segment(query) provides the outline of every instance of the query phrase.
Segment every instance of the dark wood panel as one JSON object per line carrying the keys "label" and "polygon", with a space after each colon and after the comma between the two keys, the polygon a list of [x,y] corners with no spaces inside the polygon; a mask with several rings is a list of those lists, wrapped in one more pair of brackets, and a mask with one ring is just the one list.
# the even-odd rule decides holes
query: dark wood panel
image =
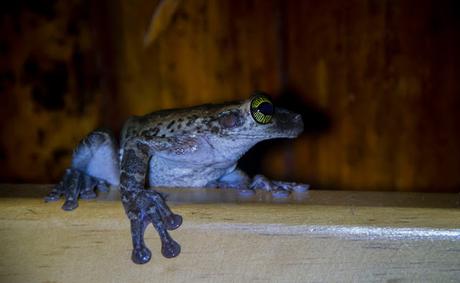
{"label": "dark wood panel", "polygon": [[72,150],[80,138],[99,124],[99,110],[101,95],[100,82],[101,74],[97,63],[98,53],[94,46],[88,1],[56,1],[38,0],[36,1],[11,1],[0,4],[0,135],[0,180],[5,182],[47,182],[56,181],[70,161]]}
{"label": "dark wood panel", "polygon": [[459,171],[460,167],[459,150],[459,117],[456,110],[459,105],[459,85],[455,78],[459,73],[459,45],[459,6],[452,1],[416,1],[360,1],[288,1],[288,40],[289,74],[291,87],[301,96],[315,103],[330,115],[332,127],[326,134],[314,139],[305,138],[305,143],[297,148],[298,155],[305,157],[297,159],[299,168],[309,168],[297,174],[313,181],[320,186],[360,189],[436,190],[458,190],[460,182]]}
{"label": "dark wood panel", "polygon": [[278,88],[276,23],[272,20],[276,13],[276,1],[181,1],[167,29],[147,49],[142,45],[143,38],[156,5],[153,1],[120,1],[121,9],[120,19],[122,26],[120,36],[122,40],[121,56],[123,63],[120,80],[126,114],[143,114],[150,111],[165,108],[187,106],[210,102],[214,102],[246,98],[254,88],[275,92]]}
{"label": "dark wood panel", "polygon": [[[460,185],[460,125],[457,110],[460,105],[460,88],[457,79],[460,73],[460,9],[456,1],[310,1],[290,0],[180,1],[169,23],[150,46],[144,47],[143,38],[158,1],[135,0],[131,1],[104,1],[76,3],[67,5],[57,1],[51,18],[44,9],[44,20],[37,20],[25,5],[16,6],[22,17],[2,16],[2,34],[6,35],[0,47],[15,46],[2,54],[2,102],[6,107],[2,110],[1,179],[8,181],[55,181],[69,159],[71,149],[79,138],[97,125],[109,126],[117,131],[126,117],[133,114],[142,114],[158,109],[245,98],[254,89],[262,89],[272,92],[276,101],[303,112],[306,119],[306,133],[299,140],[264,144],[249,153],[244,165],[251,173],[260,171],[272,177],[309,182],[316,188],[459,191]],[[36,54],[45,69],[59,61],[68,74],[65,94],[45,101],[33,96],[36,79],[28,82],[19,78],[30,54]],[[63,28],[77,19],[79,33]],[[13,30],[18,26],[28,26],[19,32]]]}

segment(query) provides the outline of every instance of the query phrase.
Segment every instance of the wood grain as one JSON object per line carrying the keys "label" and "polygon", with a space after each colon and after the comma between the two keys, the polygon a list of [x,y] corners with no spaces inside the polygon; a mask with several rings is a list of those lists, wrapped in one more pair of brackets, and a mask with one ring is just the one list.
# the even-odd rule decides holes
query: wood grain
{"label": "wood grain", "polygon": [[[2,186],[0,190],[0,238],[1,244],[0,277],[1,282],[128,282],[158,281],[163,282],[234,282],[262,280],[272,282],[332,282],[409,281],[443,282],[456,281],[460,275],[460,204],[458,194],[355,193],[351,192],[314,192],[300,200],[291,199],[286,203],[276,203],[261,195],[255,199],[235,202],[233,193],[225,190],[198,190],[199,198],[190,190],[180,190],[171,195],[174,211],[182,215],[185,221],[181,228],[172,232],[173,237],[182,244],[182,254],[173,260],[160,257],[158,237],[150,226],[146,232],[146,241],[154,255],[150,263],[138,267],[130,261],[130,245],[129,224],[120,203],[107,196],[99,197],[97,201],[82,202],[76,211],[67,214],[60,209],[61,203],[43,203],[42,199],[29,197],[51,187],[30,185]],[[11,195],[12,191],[21,192],[18,196]],[[206,196],[214,196],[208,204]],[[452,201],[445,201],[448,196]]]}

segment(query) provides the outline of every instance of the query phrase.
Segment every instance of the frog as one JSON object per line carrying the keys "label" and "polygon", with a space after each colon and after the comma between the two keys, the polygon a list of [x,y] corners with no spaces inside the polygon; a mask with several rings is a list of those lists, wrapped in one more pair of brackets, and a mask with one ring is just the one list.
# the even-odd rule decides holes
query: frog
{"label": "frog", "polygon": [[151,260],[151,252],[144,242],[144,231],[151,223],[159,235],[161,242],[161,254],[168,259],[180,255],[181,247],[171,236],[169,232],[178,228],[183,222],[182,216],[173,212],[167,204],[165,195],[154,189],[159,187],[176,188],[201,188],[206,187],[234,189],[244,194],[260,190],[272,192],[273,196],[284,196],[292,192],[303,192],[308,190],[308,185],[294,182],[272,181],[262,175],[257,175],[251,178],[238,168],[238,160],[251,148],[261,141],[272,139],[298,137],[303,131],[302,115],[280,107],[275,107],[269,95],[264,92],[256,91],[246,100],[216,104],[206,104],[187,108],[162,110],[142,116],[133,116],[127,119],[123,126],[119,146],[111,131],[106,129],[95,130],[82,139],[74,150],[70,167],[65,172],[61,180],[45,197],[46,202],[56,201],[64,197],[63,210],[70,211],[77,208],[79,199],[95,199],[97,191],[107,191],[111,188],[119,188],[124,209],[130,224],[132,243],[133,247],[131,257],[134,263],[143,264]]}

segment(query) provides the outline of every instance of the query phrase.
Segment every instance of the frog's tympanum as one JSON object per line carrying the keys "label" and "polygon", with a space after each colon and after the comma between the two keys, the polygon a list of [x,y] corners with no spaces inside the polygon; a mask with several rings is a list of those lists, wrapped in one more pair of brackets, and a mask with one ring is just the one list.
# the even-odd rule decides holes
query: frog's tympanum
{"label": "frog's tympanum", "polygon": [[133,246],[132,261],[140,264],[148,262],[151,257],[151,253],[144,243],[144,232],[147,225],[152,222],[161,239],[163,256],[169,258],[177,256],[180,252],[180,245],[172,239],[168,232],[179,227],[182,222],[182,216],[173,213],[167,205],[163,196],[154,190],[145,187],[207,187],[232,188],[248,192],[258,189],[272,191],[274,196],[281,195],[285,192],[306,190],[309,185],[275,181],[271,181],[260,175],[255,176],[252,180],[236,166],[241,156],[257,143],[263,140],[278,138],[295,138],[304,130],[301,115],[274,106],[268,96],[262,93],[256,93],[249,99],[243,102],[199,106],[183,109],[166,110],[152,113],[141,117],[132,117],[127,120],[122,131],[119,151],[112,134],[105,130],[96,130],[83,139],[75,149],[71,165],[66,171],[61,181],[46,197],[46,201],[57,201],[61,196],[65,196],[64,210],[72,210],[78,207],[78,198],[85,199],[96,198],[95,189],[106,191],[110,185],[120,187],[123,206],[130,221]]}

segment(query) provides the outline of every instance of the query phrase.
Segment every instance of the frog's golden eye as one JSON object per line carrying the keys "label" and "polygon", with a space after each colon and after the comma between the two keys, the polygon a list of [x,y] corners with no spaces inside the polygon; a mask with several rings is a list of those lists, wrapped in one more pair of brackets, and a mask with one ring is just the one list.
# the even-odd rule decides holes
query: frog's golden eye
{"label": "frog's golden eye", "polygon": [[257,123],[264,124],[268,124],[271,120],[273,116],[274,111],[274,107],[272,102],[271,101],[268,96],[262,95],[257,95],[252,99],[250,107],[251,114],[253,118]]}

